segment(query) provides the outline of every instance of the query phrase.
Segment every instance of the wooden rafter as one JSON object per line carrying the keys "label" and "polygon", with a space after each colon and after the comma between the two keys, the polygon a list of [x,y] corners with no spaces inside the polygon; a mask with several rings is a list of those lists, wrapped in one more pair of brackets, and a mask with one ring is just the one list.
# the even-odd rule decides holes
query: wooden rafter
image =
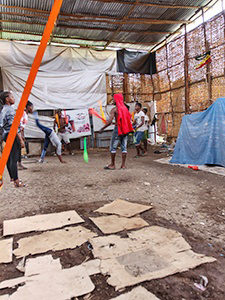
{"label": "wooden rafter", "polygon": [[[129,19],[126,21],[112,21],[105,19],[106,20],[100,19],[102,20],[97,20],[95,16],[95,19],[89,18],[90,19],[78,18],[76,20],[77,22],[94,23],[105,23],[114,25],[133,24],[141,24],[145,25],[158,24],[186,24],[191,23],[187,21],[175,20],[164,20],[146,19],[138,19],[140,18]],[[2,22],[6,22],[3,18]],[[59,19],[60,21],[62,20],[60,19]],[[10,21],[9,19],[8,22]]]}
{"label": "wooden rafter", "polygon": [[[129,20],[130,15],[132,14],[136,6],[140,0],[136,0],[128,12],[128,14],[124,17],[122,21],[123,21],[127,22],[125,21]],[[104,48],[104,50],[106,49],[114,38],[120,31],[122,27],[123,24],[122,24],[120,25],[119,25],[115,32],[113,34],[109,41],[107,42]]]}
{"label": "wooden rafter", "polygon": [[[105,43],[108,41],[96,39],[91,39],[79,37],[75,37],[61,36],[61,35],[59,36],[55,35],[54,37],[58,39],[62,39],[79,40],[93,42],[98,42]],[[113,42],[121,44],[131,44],[138,45],[143,44],[141,45],[151,46],[157,44],[154,42],[136,42],[122,41],[124,42],[117,40],[113,40],[110,42]],[[31,32],[13,31],[5,30],[0,30],[0,33],[7,33],[16,34],[29,35],[40,36],[40,37],[42,36],[41,32],[40,34]],[[77,44],[79,44],[78,42]],[[104,46],[103,44],[102,46]],[[63,44],[63,41],[62,42]]]}
{"label": "wooden rafter", "polygon": [[[60,13],[59,21],[61,18],[61,16],[68,17],[72,20],[73,19],[80,22],[80,21],[87,22],[95,22],[113,24],[124,24],[128,23],[133,24],[182,24],[189,23],[188,21],[184,20],[167,20],[161,19],[139,18],[129,18],[129,21],[124,21],[121,18],[104,15],[100,15],[80,14],[76,14]],[[0,4],[0,8],[1,7],[18,10],[23,11],[27,11],[42,14],[49,14],[49,11],[42,10],[30,8],[25,7],[11,6]]]}
{"label": "wooden rafter", "polygon": [[[75,21],[65,18],[60,18],[58,21],[57,27],[67,28],[76,29],[92,30],[103,31],[113,32],[116,30],[115,29],[103,27],[97,27],[81,26],[69,25],[70,22],[74,22]],[[171,32],[169,31],[158,31],[138,30],[126,30],[122,29],[119,31],[127,33],[134,33],[144,35],[162,35],[171,34]],[[13,12],[13,13],[8,12],[4,12],[0,14],[10,15],[21,16],[23,17],[34,18],[42,17],[47,19],[47,16],[40,16],[36,14],[27,14],[17,13]],[[22,21],[17,20],[7,19],[0,19],[0,22],[13,23],[19,23]],[[23,24],[36,25],[45,25],[45,23],[39,23],[23,21],[22,25]],[[61,21],[67,22],[68,25],[58,23]]]}
{"label": "wooden rafter", "polygon": [[[176,9],[197,9],[201,8],[201,6],[185,5],[170,4],[152,3],[144,2],[140,2],[136,5],[138,6],[153,7],[163,8]],[[118,3],[126,5],[132,5],[136,3],[134,2],[125,1],[117,0],[91,0],[93,1],[107,3]]]}

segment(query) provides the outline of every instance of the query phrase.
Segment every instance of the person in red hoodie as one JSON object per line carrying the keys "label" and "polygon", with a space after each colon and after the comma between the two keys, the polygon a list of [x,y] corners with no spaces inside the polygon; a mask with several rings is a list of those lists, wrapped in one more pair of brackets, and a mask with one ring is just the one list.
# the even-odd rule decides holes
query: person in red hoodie
{"label": "person in red hoodie", "polygon": [[123,95],[121,94],[115,94],[114,97],[114,104],[117,106],[112,109],[110,113],[110,117],[105,126],[101,129],[99,133],[101,133],[109,126],[115,121],[115,125],[110,145],[111,159],[111,164],[108,165],[104,167],[104,169],[111,170],[115,170],[116,166],[115,165],[115,160],[117,148],[119,143],[120,143],[122,152],[122,160],[121,169],[125,169],[126,165],[127,149],[128,134],[133,131],[133,129],[131,119],[131,115],[128,110],[124,103]]}

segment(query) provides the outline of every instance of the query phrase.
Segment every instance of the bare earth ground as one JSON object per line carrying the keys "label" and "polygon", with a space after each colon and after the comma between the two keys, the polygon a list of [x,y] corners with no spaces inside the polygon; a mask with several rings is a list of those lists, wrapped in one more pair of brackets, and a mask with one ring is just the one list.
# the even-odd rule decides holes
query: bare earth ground
{"label": "bare earth ground", "polygon": [[[147,157],[134,159],[134,150],[129,151],[128,170],[119,170],[120,154],[117,159],[118,170],[112,171],[104,171],[102,167],[108,163],[108,152],[89,151],[89,164],[83,162],[82,154],[77,154],[73,157],[65,156],[66,164],[60,164],[56,157],[47,157],[47,164],[29,163],[25,165],[30,169],[20,172],[20,177],[29,185],[25,189],[16,189],[9,182],[7,170],[4,177],[5,183],[0,195],[0,224],[6,219],[16,218],[39,213],[47,213],[75,209],[86,220],[86,227],[101,234],[87,217],[96,215],[93,211],[104,204],[119,198],[145,204],[153,203],[154,209],[140,215],[151,225],[158,225],[178,230],[191,245],[194,251],[216,257],[218,262],[201,266],[193,270],[161,279],[143,283],[143,286],[163,300],[198,300],[202,299],[219,300],[225,300],[225,209],[224,205],[225,191],[225,177],[200,171],[198,172],[180,167],[160,164],[154,161],[164,156],[155,154],[151,150]],[[60,257],[62,265],[67,268],[79,264],[92,255],[86,244],[74,250],[61,251],[53,253],[53,257]],[[92,279],[96,287],[91,300],[107,300],[120,294],[106,283],[106,278],[101,275],[93,275]],[[14,263],[0,265],[0,281],[22,275],[14,268],[18,262],[14,259]],[[194,282],[199,282],[199,275],[208,276],[209,284],[205,292],[201,292],[194,287]],[[15,244],[18,238],[25,235],[16,236]],[[0,295],[7,292],[0,290]],[[80,296],[79,300],[86,299]],[[123,231],[122,236],[127,235]]]}

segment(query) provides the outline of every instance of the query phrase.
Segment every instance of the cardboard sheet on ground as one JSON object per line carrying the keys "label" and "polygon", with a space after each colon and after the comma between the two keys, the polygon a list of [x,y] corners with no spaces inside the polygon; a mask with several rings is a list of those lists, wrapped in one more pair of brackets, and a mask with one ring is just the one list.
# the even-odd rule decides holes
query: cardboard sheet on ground
{"label": "cardboard sheet on ground", "polygon": [[30,276],[40,274],[47,272],[57,272],[61,270],[62,270],[62,265],[61,267],[60,259],[53,259],[51,255],[44,255],[46,256],[42,256],[35,258],[31,258],[26,260],[25,272],[25,276]]}
{"label": "cardboard sheet on ground", "polygon": [[[215,174],[225,176],[225,168],[221,166],[212,166],[202,165],[198,165],[198,169],[202,171],[203,171]],[[164,164],[167,164],[175,166],[179,166],[183,167],[188,168],[189,164],[176,164],[170,163],[170,159],[172,158],[163,158],[156,160],[156,162]]]}
{"label": "cardboard sheet on ground", "polygon": [[94,223],[103,233],[107,234],[116,233],[125,230],[138,229],[149,225],[148,223],[141,218],[140,217],[136,217],[128,218],[113,215],[111,216],[105,216],[93,218],[90,218]]}
{"label": "cardboard sheet on ground", "polygon": [[[50,254],[46,256],[28,259],[26,263],[25,272],[26,276],[17,279],[17,285],[20,283],[25,283],[23,286],[18,288],[16,292],[9,296],[9,300],[57,300],[67,300],[72,298],[81,296],[89,293],[93,291],[95,287],[90,278],[86,269],[83,265],[73,267],[69,269],[62,269],[59,259],[54,260]],[[1,287],[3,284],[10,283],[9,279],[8,281],[0,284]],[[10,280],[15,283],[15,279]],[[13,285],[8,285],[9,288]]]}
{"label": "cardboard sheet on ground", "polygon": [[33,216],[10,220],[7,220],[3,222],[3,235],[5,236],[10,235],[35,231],[42,231],[59,228],[69,225],[71,225],[81,223],[85,221],[75,212],[77,211],[66,211],[64,212],[56,213],[40,215]]}
{"label": "cardboard sheet on ground", "polygon": [[148,210],[152,208],[152,206],[143,205],[136,203],[132,203],[124,200],[118,199],[109,204],[104,205],[104,206],[96,210],[96,212],[108,214],[115,214],[124,217],[131,217],[141,213]]}
{"label": "cardboard sheet on ground", "polygon": [[12,262],[12,250],[13,240],[11,237],[10,239],[0,240],[0,263],[8,263]]}
{"label": "cardboard sheet on ground", "polygon": [[95,259],[88,261],[84,263],[82,263],[82,265],[86,270],[89,276],[101,273],[100,270],[100,259]]}
{"label": "cardboard sheet on ground", "polygon": [[0,300],[9,300],[9,295],[2,295],[1,297],[0,295]]}
{"label": "cardboard sheet on ground", "polygon": [[115,298],[111,299],[112,300],[160,300],[156,296],[149,292],[148,290],[141,286],[135,288],[130,292],[123,294]]}
{"label": "cardboard sheet on ground", "polygon": [[[0,282],[0,290],[3,289],[15,287],[21,284],[26,282],[27,279],[28,281],[29,276],[33,276],[46,273],[56,273],[61,271],[62,269],[61,262],[60,264],[60,259],[53,259],[52,255],[43,255],[45,256],[41,256],[34,258],[27,259],[25,264],[24,271],[24,276],[19,277],[7,280]],[[89,276],[97,274],[101,273],[100,272],[100,260],[98,259],[95,259],[88,261],[81,264],[81,266],[85,268],[86,271]]]}
{"label": "cardboard sheet on ground", "polygon": [[75,227],[68,227],[59,230],[49,231],[36,235],[18,240],[18,248],[14,250],[15,257],[24,257],[30,254],[37,254],[44,253],[48,251],[56,251],[68,249],[73,249],[81,245],[91,238],[97,235],[89,230],[81,226]]}
{"label": "cardboard sheet on ground", "polygon": [[26,282],[24,286],[18,288],[16,292],[10,296],[9,300],[41,300],[65,300],[84,295],[93,291],[95,287],[83,266],[77,266],[72,268],[62,270],[56,273],[52,272],[29,277]]}
{"label": "cardboard sheet on ground", "polygon": [[204,263],[213,262],[217,259],[211,257],[207,257],[201,254],[194,253],[191,249],[190,245],[185,241],[181,234],[176,231],[156,226],[152,226],[134,232],[128,233],[129,238],[124,238],[114,235],[93,238],[90,241],[93,247],[93,251],[94,257],[101,259],[101,272],[105,275],[109,275],[108,283],[116,288],[116,290],[137,284],[145,281],[164,277],[193,268]]}

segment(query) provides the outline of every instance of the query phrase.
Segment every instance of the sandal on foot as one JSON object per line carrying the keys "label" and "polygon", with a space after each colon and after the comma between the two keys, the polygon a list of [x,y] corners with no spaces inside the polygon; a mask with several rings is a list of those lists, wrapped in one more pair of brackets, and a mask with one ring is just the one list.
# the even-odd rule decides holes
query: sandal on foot
{"label": "sandal on foot", "polygon": [[114,168],[108,167],[110,166],[105,166],[104,169],[107,170],[115,170],[115,166]]}
{"label": "sandal on foot", "polygon": [[17,188],[24,187],[26,187],[26,183],[25,185],[22,181],[19,181],[19,184],[18,184],[14,182],[14,186]]}

